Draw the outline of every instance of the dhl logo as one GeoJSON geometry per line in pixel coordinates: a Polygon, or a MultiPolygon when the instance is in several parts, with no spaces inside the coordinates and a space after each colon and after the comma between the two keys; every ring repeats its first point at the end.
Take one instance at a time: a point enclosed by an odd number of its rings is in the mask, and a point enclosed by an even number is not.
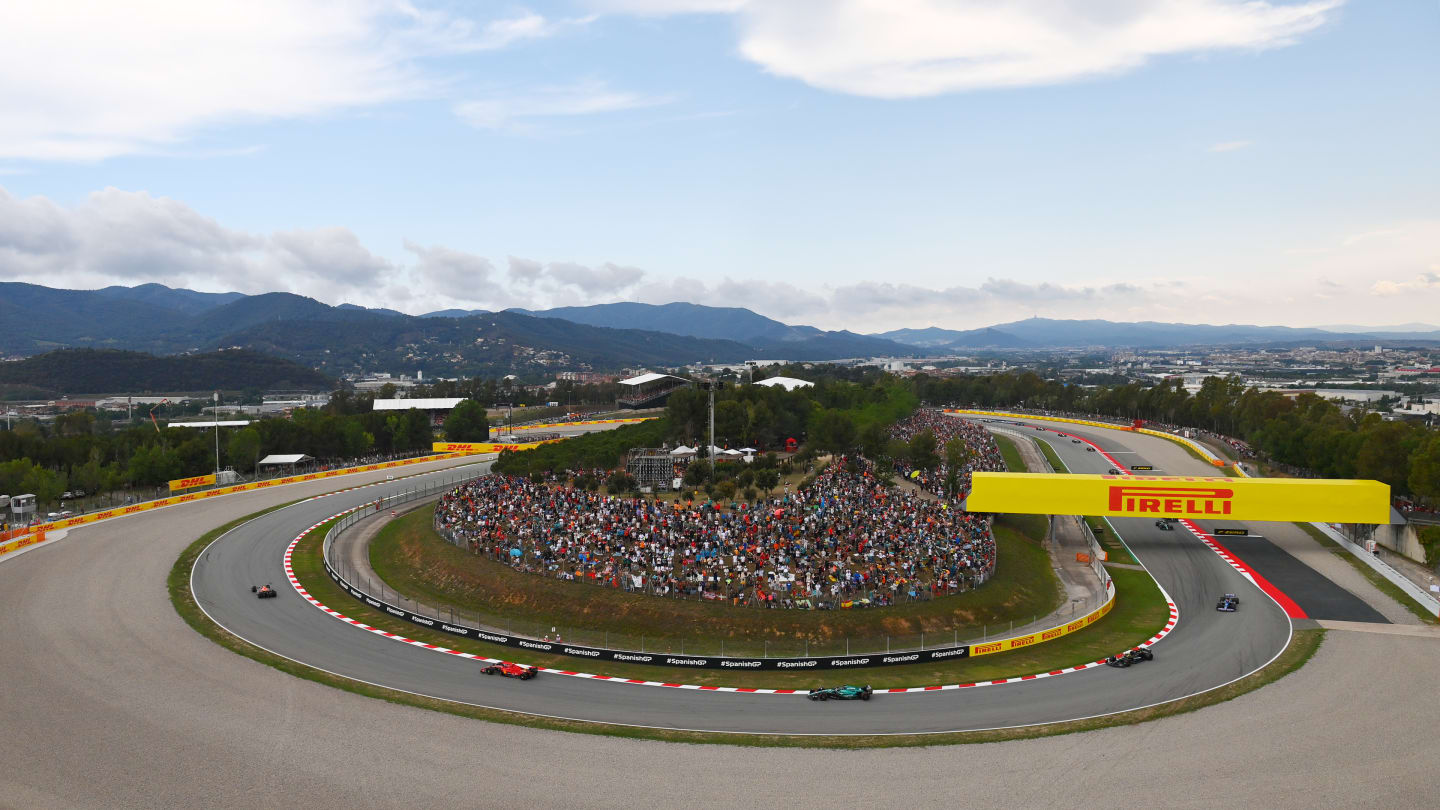
{"type": "Polygon", "coordinates": [[[1219,516],[1231,514],[1234,495],[1234,489],[1214,487],[1198,488],[1156,486],[1111,485],[1109,489],[1108,505],[1110,512],[1123,512],[1137,514],[1175,514],[1219,516]]]}

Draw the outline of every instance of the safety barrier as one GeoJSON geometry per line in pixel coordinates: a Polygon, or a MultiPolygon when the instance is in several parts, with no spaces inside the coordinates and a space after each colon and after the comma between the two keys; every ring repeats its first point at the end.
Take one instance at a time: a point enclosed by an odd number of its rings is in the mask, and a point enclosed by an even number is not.
{"type": "Polygon", "coordinates": [[[944,413],[951,413],[1017,419],[1026,419],[1077,424],[1127,432],[1137,432],[1166,439],[1192,449],[1208,462],[1215,466],[1223,467],[1227,464],[1207,448],[1200,444],[1184,437],[1160,431],[1089,420],[998,411],[990,411],[966,409],[945,409],[944,413]]]}
{"type": "Polygon", "coordinates": [[[20,539],[0,546],[0,557],[25,547],[43,542],[44,532],[66,529],[181,504],[230,494],[375,471],[455,458],[463,458],[465,454],[445,453],[393,461],[292,476],[224,487],[114,508],[27,527],[26,535],[20,539]]]}

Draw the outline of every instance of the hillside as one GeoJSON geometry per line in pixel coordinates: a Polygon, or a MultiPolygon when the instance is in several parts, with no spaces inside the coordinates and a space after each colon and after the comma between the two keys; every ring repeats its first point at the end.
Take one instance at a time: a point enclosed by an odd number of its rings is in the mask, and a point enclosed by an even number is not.
{"type": "Polygon", "coordinates": [[[19,396],[38,398],[82,394],[105,394],[249,389],[327,391],[336,387],[336,381],[314,370],[290,361],[249,351],[227,351],[204,354],[161,357],[139,352],[113,350],[67,349],[34,356],[21,361],[0,363],[0,387],[19,396]]]}

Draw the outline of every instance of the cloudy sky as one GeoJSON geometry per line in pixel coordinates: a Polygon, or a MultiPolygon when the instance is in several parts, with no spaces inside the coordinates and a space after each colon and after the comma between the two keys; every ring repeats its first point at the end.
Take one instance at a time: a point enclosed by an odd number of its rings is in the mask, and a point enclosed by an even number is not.
{"type": "Polygon", "coordinates": [[[866,332],[908,326],[977,327],[1029,316],[1305,325],[1440,322],[1440,12],[1431,0],[567,0],[550,3],[306,0],[94,3],[58,1],[0,5],[0,279],[75,288],[154,282],[203,290],[284,291],[406,311],[678,300],[745,307],[790,322],[866,332]]]}

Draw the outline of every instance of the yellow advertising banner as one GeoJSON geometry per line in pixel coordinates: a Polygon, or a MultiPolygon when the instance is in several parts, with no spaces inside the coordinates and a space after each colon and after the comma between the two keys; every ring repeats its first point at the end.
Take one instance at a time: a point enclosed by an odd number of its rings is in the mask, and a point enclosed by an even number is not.
{"type": "Polygon", "coordinates": [[[1087,627],[1107,615],[1115,605],[1116,593],[1114,585],[1107,576],[1107,591],[1109,597],[1105,603],[1090,613],[1065,624],[1025,635],[971,645],[969,653],[970,658],[979,656],[1004,652],[1054,640],[1087,627]]]}
{"type": "Polygon", "coordinates": [[[209,474],[178,479],[169,481],[169,489],[172,492],[203,486],[214,485],[216,482],[216,474],[209,474]]]}
{"type": "Polygon", "coordinates": [[[472,443],[450,442],[434,442],[432,448],[434,453],[476,454],[497,453],[505,450],[516,451],[530,450],[542,444],[553,443],[564,439],[557,440],[553,439],[539,442],[525,443],[472,443]]]}
{"type": "Polygon", "coordinates": [[[1097,516],[1298,522],[1389,523],[1390,486],[1377,481],[1359,480],[1215,478],[1182,476],[1130,476],[975,472],[966,508],[974,512],[1089,515],[1097,516]]]}

